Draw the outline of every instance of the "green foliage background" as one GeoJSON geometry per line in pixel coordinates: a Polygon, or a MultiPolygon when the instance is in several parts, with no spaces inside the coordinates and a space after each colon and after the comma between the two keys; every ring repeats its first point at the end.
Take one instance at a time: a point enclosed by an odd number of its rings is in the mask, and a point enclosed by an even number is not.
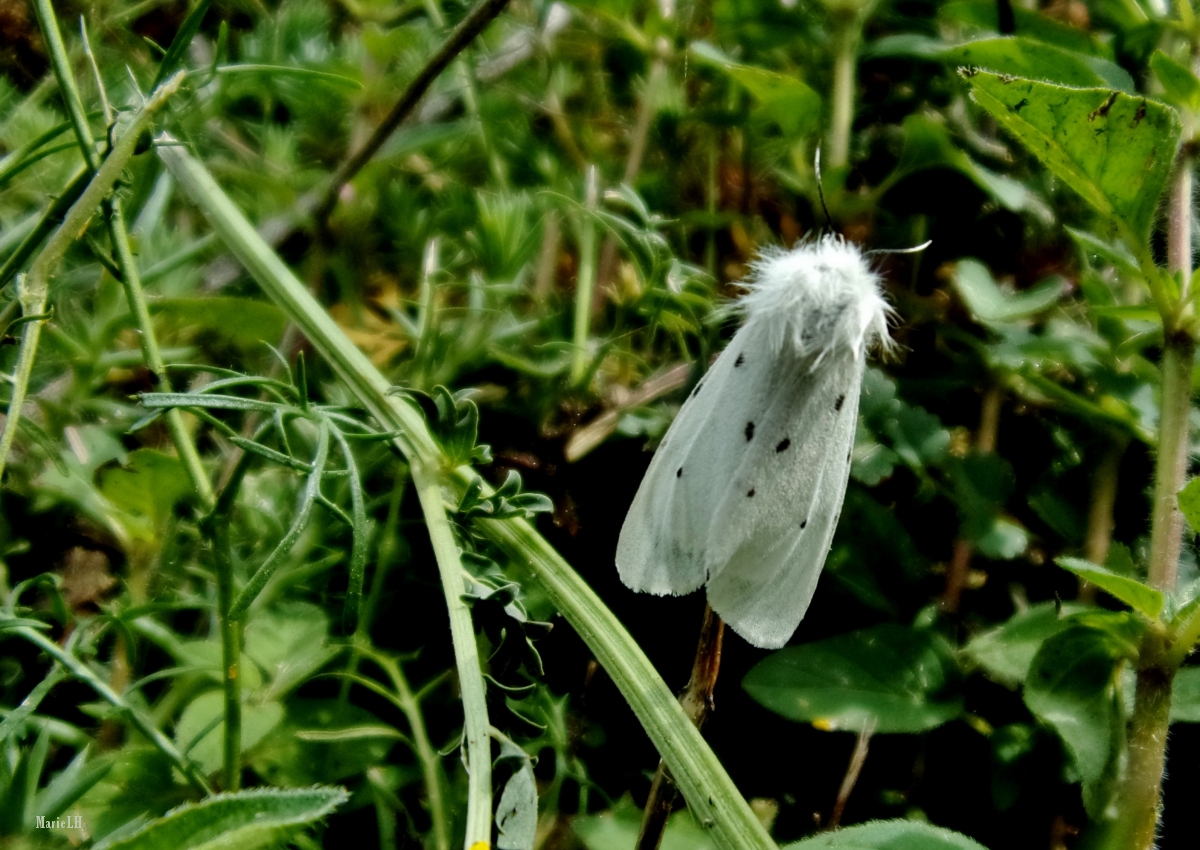
{"type": "MultiPolygon", "coordinates": [[[[499,811],[497,847],[630,848],[658,758],[637,717],[538,584],[480,532],[479,521],[528,517],[624,623],[672,688],[685,684],[704,601],[633,596],[612,566],[618,530],[656,442],[732,328],[723,310],[760,249],[813,237],[826,226],[813,158],[825,139],[824,191],[833,227],[869,250],[932,243],[920,254],[874,254],[896,312],[900,354],[867,370],[845,512],[812,607],[790,647],[769,655],[729,635],[707,739],[775,840],[807,847],[1077,847],[1123,781],[1139,644],[1153,624],[1190,623],[1199,576],[1193,547],[1184,545],[1176,593],[1145,583],[1164,338],[1160,309],[1186,282],[1150,273],[1166,250],[1160,198],[1200,108],[1191,8],[1168,15],[1149,2],[1056,2],[1039,9],[980,0],[783,3],[766,0],[547,3],[516,0],[437,80],[418,108],[342,191],[328,221],[310,220],[331,171],[365,140],[468,7],[454,1],[212,2],[187,40],[183,2],[56,5],[91,128],[103,142],[101,89],[81,46],[82,16],[107,98],[128,117],[171,62],[192,70],[159,122],[196,156],[342,328],[430,425],[445,454],[502,490],[450,500],[486,677],[499,811]],[[857,735],[871,746],[841,822],[910,821],[822,836],[857,735]],[[845,156],[838,152],[836,59],[856,54],[845,156]]],[[[321,355],[231,258],[153,152],[133,157],[118,186],[168,375],[147,370],[107,233],[94,221],[51,283],[51,306],[1,497],[0,846],[202,846],[219,811],[231,843],[442,848],[463,843],[468,779],[457,754],[464,717],[438,568],[408,465],[321,355]],[[225,490],[230,567],[240,589],[265,561],[275,569],[247,610],[240,653],[242,784],[265,789],[206,803],[143,723],[159,731],[197,775],[224,787],[222,644],[214,533],[160,412],[181,406],[208,476],[225,490]],[[38,633],[84,661],[67,677],[27,635],[38,633]],[[34,817],[83,816],[88,833],[33,829],[34,817]],[[121,708],[99,699],[96,681],[123,697],[121,708]]],[[[0,260],[7,259],[82,164],[31,8],[0,1],[0,260]]],[[[1200,739],[1200,670],[1185,664],[1175,679],[1160,848],[1194,847],[1190,810],[1200,739]]],[[[676,814],[663,847],[717,847],[701,822],[676,814]]],[[[2,280],[5,324],[18,316],[14,281],[2,280]]],[[[1190,520],[1200,496],[1190,487],[1180,501],[1190,520]]],[[[16,345],[0,350],[6,374],[16,367],[16,345]]]]}

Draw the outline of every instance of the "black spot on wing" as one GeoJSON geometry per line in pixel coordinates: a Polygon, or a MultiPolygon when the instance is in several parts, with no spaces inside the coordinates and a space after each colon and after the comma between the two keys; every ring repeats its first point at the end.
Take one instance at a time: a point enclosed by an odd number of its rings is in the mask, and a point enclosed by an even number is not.
{"type": "Polygon", "coordinates": [[[682,467],[677,468],[676,476],[677,478],[681,478],[682,474],[682,467]]]}
{"type": "Polygon", "coordinates": [[[776,453],[780,453],[787,450],[790,446],[791,443],[790,438],[785,438],[778,443],[775,448],[776,453]]]}
{"type": "Polygon", "coordinates": [[[846,395],[842,394],[837,397],[834,407],[835,411],[840,411],[844,403],[846,395]]]}
{"type": "Polygon", "coordinates": [[[753,437],[755,429],[755,425],[753,421],[749,421],[746,425],[744,432],[746,440],[750,441],[753,437]]]}
{"type": "Polygon", "coordinates": [[[805,528],[807,524],[807,518],[805,518],[805,519],[801,521],[800,526],[801,530],[805,528]]]}
{"type": "Polygon", "coordinates": [[[739,367],[744,364],[745,360],[743,353],[739,353],[734,363],[734,368],[739,367]]]}
{"type": "Polygon", "coordinates": [[[756,491],[755,488],[751,488],[747,493],[746,495],[751,498],[754,497],[756,491]]]}

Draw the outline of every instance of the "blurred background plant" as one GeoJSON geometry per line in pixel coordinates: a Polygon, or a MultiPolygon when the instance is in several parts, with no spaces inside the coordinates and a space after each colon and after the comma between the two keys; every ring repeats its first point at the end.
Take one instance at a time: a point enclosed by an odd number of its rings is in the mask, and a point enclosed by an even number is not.
{"type": "MultiPolygon", "coordinates": [[[[831,226],[870,250],[933,243],[924,253],[875,255],[898,315],[899,356],[868,369],[847,506],[814,603],[790,647],[768,655],[730,637],[706,738],[745,799],[690,800],[669,825],[663,847],[739,846],[729,811],[750,811],[779,844],[877,818],[892,822],[823,836],[856,847],[1150,847],[1162,767],[1145,741],[1169,739],[1158,847],[1195,847],[1188,802],[1200,757],[1200,670],[1185,661],[1200,628],[1197,561],[1174,500],[1192,451],[1191,167],[1200,82],[1194,74],[1200,31],[1188,4],[981,0],[614,2],[320,0],[70,3],[0,1],[0,246],[4,373],[14,411],[4,425],[0,531],[0,846],[198,846],[205,841],[445,848],[494,838],[499,848],[631,848],[657,760],[646,706],[626,704],[635,664],[613,663],[555,585],[514,552],[509,529],[531,521],[625,626],[672,688],[685,681],[704,600],[639,598],[621,586],[612,563],[618,529],[657,440],[731,329],[721,312],[760,249],[812,237],[826,226],[812,162],[820,144],[831,226]],[[387,402],[364,368],[349,379],[333,338],[349,338],[395,391],[387,402]],[[270,246],[337,325],[322,326],[268,257],[270,246]],[[84,828],[38,829],[36,818],[80,817],[84,828]],[[185,150],[232,203],[200,188],[185,150]],[[262,236],[238,238],[237,210],[262,236]],[[142,126],[167,130],[153,153],[142,126]]],[[[1200,531],[1200,492],[1188,486],[1179,503],[1200,531]]]]}

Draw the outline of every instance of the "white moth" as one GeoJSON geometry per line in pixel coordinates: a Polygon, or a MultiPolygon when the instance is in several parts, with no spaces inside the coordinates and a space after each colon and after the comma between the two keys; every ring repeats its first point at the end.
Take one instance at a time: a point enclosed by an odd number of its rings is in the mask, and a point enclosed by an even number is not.
{"type": "Polygon", "coordinates": [[[706,585],[710,606],[737,634],[763,649],[781,647],[792,636],[808,607],[829,549],[846,492],[866,355],[872,347],[890,348],[887,324],[891,310],[880,292],[880,282],[857,247],[837,236],[827,236],[787,251],[768,252],[755,264],[747,295],[736,303],[745,323],[688,398],[657,451],[625,518],[615,560],[622,580],[632,590],[660,595],[689,593],[706,585]]]}

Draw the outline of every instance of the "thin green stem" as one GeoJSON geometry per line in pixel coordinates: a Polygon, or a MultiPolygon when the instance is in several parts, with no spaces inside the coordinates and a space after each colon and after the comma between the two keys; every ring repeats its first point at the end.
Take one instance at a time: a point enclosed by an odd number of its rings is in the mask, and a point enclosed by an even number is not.
{"type": "Polygon", "coordinates": [[[83,662],[34,629],[19,626],[11,632],[33,644],[59,662],[77,678],[87,684],[105,701],[123,711],[133,725],[181,771],[190,783],[205,794],[213,793],[211,787],[191,762],[186,759],[169,739],[139,710],[125,700],[83,662]]]}
{"type": "Polygon", "coordinates": [[[88,166],[94,170],[99,167],[99,159],[81,99],[53,8],[49,0],[34,0],[33,5],[44,38],[49,48],[52,67],[77,138],[88,166]]]}
{"type": "Polygon", "coordinates": [[[598,202],[598,169],[593,165],[586,171],[585,204],[586,210],[580,223],[578,250],[579,255],[575,297],[574,330],[573,336],[574,350],[570,375],[571,383],[577,386],[587,374],[590,358],[588,343],[590,335],[591,311],[596,274],[596,226],[590,212],[596,209],[598,202]]]}
{"type": "Polygon", "coordinates": [[[404,714],[409,725],[414,748],[423,773],[434,841],[434,850],[449,850],[449,820],[446,810],[440,760],[432,744],[425,726],[419,700],[411,688],[398,661],[391,659],[382,660],[377,656],[372,656],[388,674],[398,697],[396,704],[404,714]]]}
{"type": "Polygon", "coordinates": [[[413,464],[412,469],[413,479],[425,518],[439,569],[448,610],[464,717],[464,731],[469,779],[468,802],[465,847],[471,850],[481,843],[484,848],[490,846],[492,815],[491,759],[489,726],[484,683],[471,613],[462,597],[464,592],[463,570],[459,549],[447,516],[439,477],[435,468],[426,464],[413,464]]]}
{"type": "MultiPolygon", "coordinates": [[[[634,638],[569,564],[525,520],[483,521],[478,527],[517,563],[524,566],[606,669],[669,766],[697,820],[708,827],[716,845],[725,850],[778,850],[773,841],[634,638]]],[[[221,238],[269,296],[288,314],[359,401],[386,428],[402,432],[395,442],[413,465],[439,455],[422,415],[390,393],[389,382],[339,328],[213,180],[205,168],[177,144],[157,149],[187,196],[200,207],[221,238]]],[[[467,467],[456,471],[452,483],[461,493],[476,476],[467,467]]]]}
{"type": "MultiPolygon", "coordinates": [[[[138,331],[139,341],[145,364],[157,381],[167,382],[167,376],[129,240],[120,199],[114,197],[104,201],[103,206],[122,284],[138,331]]],[[[100,167],[101,159],[93,142],[87,115],[74,80],[66,50],[50,0],[36,0],[35,5],[40,25],[50,51],[57,80],[82,154],[89,168],[94,171],[100,167]]],[[[180,410],[170,410],[165,415],[168,431],[204,510],[211,509],[214,497],[212,487],[191,437],[184,424],[180,410]]],[[[85,52],[91,64],[102,102],[105,124],[111,126],[114,116],[81,21],[81,33],[85,52]]]]}
{"type": "MultiPolygon", "coordinates": [[[[138,138],[148,127],[153,116],[179,88],[184,76],[181,72],[164,84],[153,94],[118,141],[33,263],[21,286],[20,298],[24,317],[44,316],[48,295],[50,277],[60,264],[69,246],[85,228],[89,220],[111,190],[134,152],[138,138]]],[[[3,473],[17,431],[44,319],[25,323],[8,412],[0,437],[0,478],[3,473]]]]}
{"type": "Polygon", "coordinates": [[[224,713],[223,759],[222,785],[224,791],[235,791],[240,788],[241,774],[240,756],[241,746],[240,646],[241,642],[241,623],[230,616],[234,593],[234,583],[228,515],[216,517],[213,525],[212,546],[217,578],[218,616],[222,649],[222,670],[224,713]]]}
{"type": "Polygon", "coordinates": [[[1174,591],[1176,584],[1184,520],[1178,506],[1177,494],[1186,481],[1189,446],[1189,420],[1191,409],[1191,381],[1196,345],[1189,335],[1178,332],[1167,339],[1162,360],[1162,396],[1159,445],[1156,467],[1149,561],[1147,578],[1150,584],[1164,591],[1174,591]]]}

